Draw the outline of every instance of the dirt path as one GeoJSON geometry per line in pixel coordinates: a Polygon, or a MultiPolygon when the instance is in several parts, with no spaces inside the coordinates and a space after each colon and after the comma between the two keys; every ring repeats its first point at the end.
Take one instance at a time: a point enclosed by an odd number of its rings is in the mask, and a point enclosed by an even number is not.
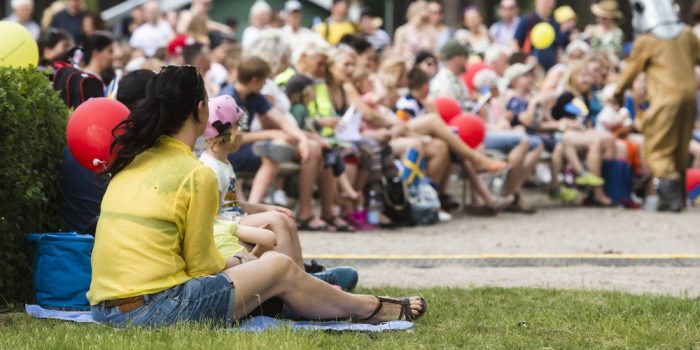
{"type": "MultiPolygon", "coordinates": [[[[506,214],[493,218],[479,218],[457,215],[450,223],[424,227],[351,234],[319,233],[301,233],[304,255],[334,254],[381,255],[533,254],[700,254],[700,209],[693,209],[681,215],[657,214],[619,209],[564,208],[553,206],[541,197],[534,197],[541,211],[531,216],[506,214]]],[[[621,290],[637,293],[655,293],[700,296],[700,267],[666,267],[656,266],[606,267],[585,265],[562,267],[471,267],[454,264],[437,264],[428,268],[417,268],[390,261],[377,264],[361,264],[357,266],[361,276],[360,283],[366,286],[388,285],[412,287],[427,286],[526,286],[562,288],[621,290]]]]}

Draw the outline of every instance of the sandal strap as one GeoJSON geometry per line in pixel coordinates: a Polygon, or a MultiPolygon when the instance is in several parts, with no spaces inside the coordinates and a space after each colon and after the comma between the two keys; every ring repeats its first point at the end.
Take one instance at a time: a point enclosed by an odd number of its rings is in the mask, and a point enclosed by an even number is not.
{"type": "Polygon", "coordinates": [[[397,304],[401,306],[400,312],[397,320],[413,321],[414,317],[410,305],[410,299],[408,298],[395,299],[391,298],[387,298],[379,297],[379,300],[382,302],[397,304]]]}
{"type": "Polygon", "coordinates": [[[397,320],[401,321],[405,320],[406,321],[412,322],[416,320],[422,316],[427,310],[427,303],[424,298],[420,297],[421,305],[422,303],[422,310],[415,316],[410,306],[410,298],[404,298],[398,299],[375,296],[378,300],[378,304],[373,313],[369,317],[361,319],[353,319],[353,321],[365,321],[371,319],[377,315],[381,310],[384,304],[384,303],[388,303],[400,305],[401,309],[397,320]]]}
{"type": "Polygon", "coordinates": [[[374,297],[377,298],[378,302],[378,304],[377,306],[371,315],[368,317],[360,319],[355,319],[352,321],[366,321],[376,316],[382,308],[383,306],[383,302],[384,302],[381,297],[377,296],[374,297]]]}

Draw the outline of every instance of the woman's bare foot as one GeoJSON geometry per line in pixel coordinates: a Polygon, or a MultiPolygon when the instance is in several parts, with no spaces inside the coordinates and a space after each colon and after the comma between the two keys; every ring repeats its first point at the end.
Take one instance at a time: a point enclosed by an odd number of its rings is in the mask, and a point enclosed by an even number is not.
{"type": "Polygon", "coordinates": [[[493,200],[487,203],[487,206],[496,210],[500,211],[506,208],[507,207],[514,201],[515,197],[513,195],[510,195],[506,196],[495,196],[493,200]]]}
{"type": "Polygon", "coordinates": [[[360,198],[360,193],[351,188],[348,189],[343,189],[343,190],[340,194],[341,199],[349,200],[355,202],[357,202],[360,198]]]}
{"type": "Polygon", "coordinates": [[[416,296],[399,299],[384,297],[375,297],[377,301],[376,307],[373,313],[364,319],[357,320],[358,322],[372,324],[377,324],[390,321],[401,320],[413,321],[421,317],[427,309],[427,302],[422,297],[416,296]]]}
{"type": "Polygon", "coordinates": [[[507,163],[499,160],[495,160],[484,156],[481,160],[473,162],[476,170],[481,173],[485,172],[486,173],[497,173],[506,169],[507,167],[507,163]]]}

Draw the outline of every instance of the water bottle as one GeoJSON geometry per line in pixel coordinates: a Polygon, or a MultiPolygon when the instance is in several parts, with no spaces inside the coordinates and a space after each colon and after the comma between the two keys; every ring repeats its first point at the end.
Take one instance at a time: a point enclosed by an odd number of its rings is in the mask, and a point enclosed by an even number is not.
{"type": "Polygon", "coordinates": [[[368,205],[367,223],[374,226],[379,226],[380,222],[380,204],[377,195],[376,191],[372,190],[369,192],[368,205]]]}

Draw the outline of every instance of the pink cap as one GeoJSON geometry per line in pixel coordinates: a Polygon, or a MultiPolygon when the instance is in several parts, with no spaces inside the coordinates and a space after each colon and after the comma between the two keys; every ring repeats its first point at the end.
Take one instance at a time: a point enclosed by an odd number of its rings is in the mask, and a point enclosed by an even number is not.
{"type": "Polygon", "coordinates": [[[219,136],[222,131],[229,127],[235,126],[241,118],[244,113],[243,109],[240,108],[233,97],[228,95],[223,95],[210,99],[208,104],[209,110],[209,118],[207,127],[204,133],[205,139],[210,139],[219,136]]]}

